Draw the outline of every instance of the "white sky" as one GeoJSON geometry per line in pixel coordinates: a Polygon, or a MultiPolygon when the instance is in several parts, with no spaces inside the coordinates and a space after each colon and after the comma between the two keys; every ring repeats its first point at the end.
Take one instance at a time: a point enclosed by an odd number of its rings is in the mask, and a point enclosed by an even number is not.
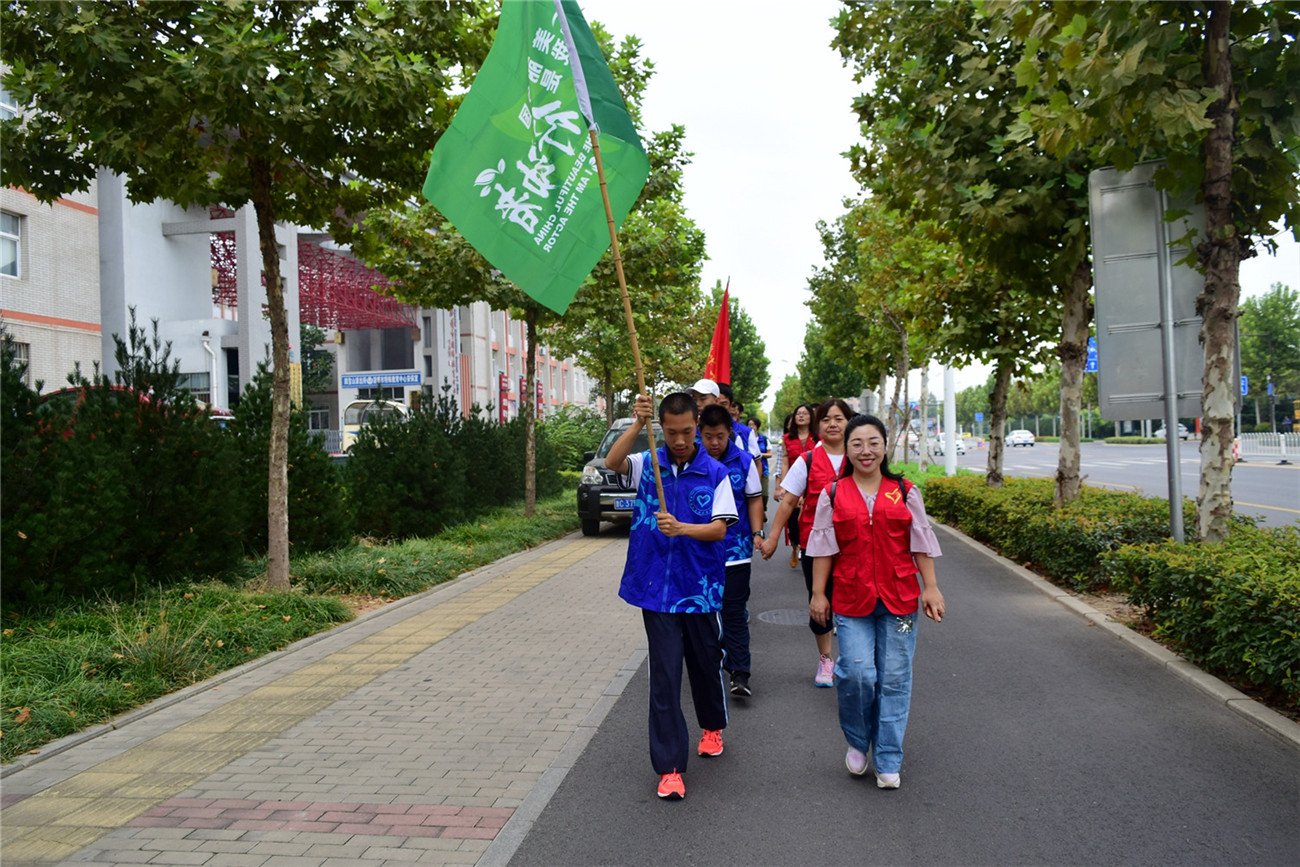
{"type": "MultiPolygon", "coordinates": [[[[732,294],[749,314],[766,345],[771,381],[762,405],[768,409],[784,377],[795,372],[809,315],[807,277],[824,262],[815,222],[832,220],[842,212],[841,200],[858,192],[842,154],[858,139],[858,126],[849,106],[860,89],[829,44],[834,34],[829,22],[841,5],[833,0],[801,0],[797,3],[760,0],[657,0],[652,4],[613,0],[578,0],[588,21],[601,21],[617,39],[635,33],[657,69],[644,98],[644,123],[655,132],[678,122],[686,127],[686,147],[695,153],[683,179],[687,211],[705,233],[709,259],[703,269],[703,286],[730,279],[732,294]]],[[[1300,246],[1287,236],[1278,257],[1259,256],[1241,267],[1242,296],[1262,294],[1274,281],[1300,287],[1300,246]]],[[[980,365],[956,374],[957,390],[984,382],[989,369],[980,365]]],[[[942,393],[942,379],[937,368],[931,374],[931,392],[942,393]]],[[[914,374],[913,390],[919,388],[919,372],[914,374]]]]}

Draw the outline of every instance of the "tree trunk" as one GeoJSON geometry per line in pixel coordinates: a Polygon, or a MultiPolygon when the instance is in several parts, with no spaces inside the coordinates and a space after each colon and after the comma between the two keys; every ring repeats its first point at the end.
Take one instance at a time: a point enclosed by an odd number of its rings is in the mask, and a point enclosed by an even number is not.
{"type": "Polygon", "coordinates": [[[1200,336],[1205,356],[1202,403],[1203,429],[1200,482],[1196,506],[1196,534],[1202,541],[1219,542],[1228,536],[1232,504],[1231,490],[1233,427],[1235,400],[1234,360],[1237,352],[1235,328],[1240,290],[1238,272],[1245,245],[1232,220],[1231,178],[1237,101],[1230,62],[1229,27],[1232,5],[1226,0],[1215,0],[1210,6],[1205,59],[1208,85],[1223,94],[1206,113],[1215,124],[1206,136],[1203,190],[1206,210],[1206,239],[1196,250],[1206,275],[1204,288],[1197,300],[1197,311],[1202,317],[1200,336]]]}
{"type": "Polygon", "coordinates": [[[886,372],[882,372],[880,376],[879,391],[879,407],[877,413],[886,423],[886,429],[888,432],[888,422],[889,416],[887,402],[888,404],[887,383],[888,376],[886,372]]]}
{"type": "MultiPolygon", "coordinates": [[[[887,429],[892,439],[888,447],[893,460],[898,461],[898,445],[904,424],[902,420],[902,408],[899,403],[903,387],[907,374],[906,359],[903,359],[896,370],[894,390],[891,403],[889,420],[887,429]]],[[[905,357],[906,351],[904,347],[903,353],[905,357]]]]}
{"type": "Polygon", "coordinates": [[[1088,295],[1092,285],[1090,265],[1085,256],[1078,264],[1071,275],[1064,299],[1062,315],[1062,337],[1057,352],[1061,362],[1059,412],[1061,422],[1059,435],[1060,447],[1055,483],[1054,500],[1058,508],[1078,498],[1080,487],[1080,411],[1082,400],[1082,377],[1087,355],[1087,341],[1094,308],[1088,295]]]}
{"type": "Polygon", "coordinates": [[[525,446],[525,504],[524,513],[526,517],[534,517],[536,510],[536,413],[534,409],[536,397],[536,331],[537,311],[535,307],[530,306],[525,309],[525,390],[527,394],[521,396],[520,406],[524,416],[525,446]]]}
{"type": "MultiPolygon", "coordinates": [[[[290,406],[289,330],[276,239],[269,163],[255,159],[250,162],[251,195],[255,211],[265,281],[272,342],[272,408],[269,454],[268,495],[268,585],[272,591],[287,592],[290,588],[288,494],[287,473],[290,406]]],[[[244,316],[255,317],[256,311],[243,311],[244,316]]]]}
{"type": "Polygon", "coordinates": [[[920,428],[918,440],[918,456],[919,470],[923,474],[927,468],[928,450],[927,426],[928,418],[928,372],[929,362],[927,358],[921,365],[922,372],[919,402],[920,412],[920,428]]]}
{"type": "Polygon", "coordinates": [[[602,389],[606,403],[606,410],[605,408],[607,426],[612,426],[614,419],[614,391],[612,381],[612,374],[608,365],[604,366],[602,381],[602,389]]]}
{"type": "Polygon", "coordinates": [[[986,476],[986,486],[1000,489],[1003,485],[1003,455],[1005,436],[1006,403],[1010,385],[1013,362],[1004,358],[997,360],[994,389],[990,397],[990,431],[988,441],[988,456],[986,476]]]}

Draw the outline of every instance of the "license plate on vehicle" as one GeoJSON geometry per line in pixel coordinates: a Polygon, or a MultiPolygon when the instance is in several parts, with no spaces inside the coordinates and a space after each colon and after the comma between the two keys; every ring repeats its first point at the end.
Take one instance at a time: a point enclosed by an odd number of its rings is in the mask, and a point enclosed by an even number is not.
{"type": "Polygon", "coordinates": [[[632,510],[634,507],[635,498],[616,498],[614,501],[614,508],[621,510],[632,510]]]}

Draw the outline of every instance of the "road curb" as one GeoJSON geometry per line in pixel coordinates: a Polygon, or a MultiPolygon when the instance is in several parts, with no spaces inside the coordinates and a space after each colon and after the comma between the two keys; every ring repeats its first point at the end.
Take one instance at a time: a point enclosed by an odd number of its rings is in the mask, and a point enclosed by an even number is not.
{"type": "Polygon", "coordinates": [[[1041,592],[1084,619],[1130,646],[1167,670],[1294,748],[1300,751],[1300,725],[1281,714],[1261,704],[1225,682],[1205,672],[1170,650],[1092,607],[1082,600],[1011,560],[1004,557],[949,525],[933,521],[963,544],[1000,564],[1041,592]]]}

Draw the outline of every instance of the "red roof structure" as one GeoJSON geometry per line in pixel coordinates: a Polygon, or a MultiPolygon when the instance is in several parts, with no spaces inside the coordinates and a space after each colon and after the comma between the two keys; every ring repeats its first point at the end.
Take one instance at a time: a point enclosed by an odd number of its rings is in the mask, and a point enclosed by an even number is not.
{"type": "MultiPolygon", "coordinates": [[[[376,328],[413,327],[417,324],[417,308],[375,291],[375,287],[387,288],[393,284],[379,272],[367,267],[345,252],[330,249],[307,238],[300,238],[298,245],[298,279],[300,320],[305,324],[336,331],[376,328]]],[[[210,251],[213,273],[213,303],[232,310],[237,308],[237,251],[234,231],[211,233],[210,251]]],[[[233,216],[233,212],[223,208],[211,208],[212,220],[233,216]]]]}

